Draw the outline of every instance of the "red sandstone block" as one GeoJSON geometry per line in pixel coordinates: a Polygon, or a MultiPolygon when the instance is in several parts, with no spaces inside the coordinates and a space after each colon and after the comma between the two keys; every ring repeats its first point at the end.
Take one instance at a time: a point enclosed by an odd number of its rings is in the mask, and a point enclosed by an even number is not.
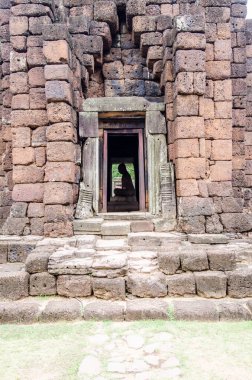
{"type": "Polygon", "coordinates": [[[232,161],[216,161],[215,164],[210,166],[210,179],[213,181],[228,181],[232,180],[232,161]]]}
{"type": "Polygon", "coordinates": [[[135,44],[139,44],[141,34],[145,32],[154,32],[156,29],[156,17],[144,16],[137,16],[133,18],[132,29],[133,29],[132,34],[133,32],[133,39],[135,44]]]}
{"type": "Polygon", "coordinates": [[[231,74],[231,72],[230,61],[210,61],[206,62],[206,68],[207,78],[213,79],[214,80],[229,79],[231,74]]]}
{"type": "Polygon", "coordinates": [[[176,140],[174,146],[174,156],[175,158],[192,157],[199,157],[199,143],[198,139],[178,139],[180,140],[176,140]]]}
{"type": "Polygon", "coordinates": [[[28,217],[36,218],[39,217],[43,217],[44,215],[44,209],[45,207],[43,203],[30,203],[28,206],[28,217]]]}
{"type": "Polygon", "coordinates": [[[47,145],[47,159],[50,161],[56,162],[65,161],[75,162],[76,158],[76,145],[71,142],[48,142],[47,145]]]}
{"type": "Polygon", "coordinates": [[[30,69],[28,73],[29,85],[32,87],[44,87],[45,83],[44,71],[43,67],[35,67],[31,69],[30,69]]]}
{"type": "Polygon", "coordinates": [[[229,40],[216,40],[214,44],[214,54],[215,60],[224,61],[229,61],[231,58],[232,54],[231,45],[231,41],[229,40]]]}
{"type": "Polygon", "coordinates": [[[200,108],[199,112],[200,116],[202,116],[206,119],[214,119],[215,115],[214,110],[214,103],[212,99],[205,98],[201,97],[200,100],[200,108]]]}
{"type": "Polygon", "coordinates": [[[12,96],[11,108],[14,110],[21,109],[25,110],[29,109],[29,95],[27,94],[18,94],[14,96],[12,96]]]}
{"type": "Polygon", "coordinates": [[[225,101],[221,102],[215,102],[214,107],[215,105],[215,117],[217,118],[228,119],[232,118],[232,102],[230,101],[225,101]]]}
{"type": "Polygon", "coordinates": [[[31,88],[30,91],[30,108],[33,109],[45,109],[46,107],[46,102],[45,89],[43,88],[31,88]]]}
{"type": "Polygon", "coordinates": [[[196,117],[192,116],[193,117],[177,117],[175,123],[175,135],[176,139],[191,138],[204,137],[205,133],[204,128],[204,118],[200,117],[196,117]]]}
{"type": "Polygon", "coordinates": [[[54,205],[46,205],[45,208],[45,222],[48,223],[57,222],[61,222],[74,219],[73,218],[73,208],[72,206],[54,205]]]}
{"type": "Polygon", "coordinates": [[[212,143],[211,160],[214,160],[227,161],[232,159],[232,140],[213,140],[212,143]]]}
{"type": "Polygon", "coordinates": [[[194,89],[193,86],[193,84],[194,74],[190,72],[189,73],[185,72],[179,72],[176,77],[175,85],[178,94],[192,94],[194,89]]]}
{"type": "Polygon", "coordinates": [[[45,181],[48,182],[64,182],[75,183],[76,181],[76,167],[75,163],[71,162],[47,162],[45,172],[45,181]]]}
{"type": "Polygon", "coordinates": [[[178,95],[175,99],[175,103],[174,114],[177,116],[198,116],[199,112],[199,105],[198,96],[194,95],[178,95]]]}
{"type": "Polygon", "coordinates": [[[106,63],[104,64],[102,70],[103,74],[105,78],[110,80],[113,79],[124,79],[124,71],[123,64],[119,61],[114,61],[116,62],[106,63]]]}
{"type": "Polygon", "coordinates": [[[205,122],[206,138],[215,139],[228,139],[232,138],[232,120],[230,119],[216,119],[214,120],[208,120],[205,122]]]}
{"type": "Polygon", "coordinates": [[[27,71],[27,66],[26,53],[22,53],[14,51],[11,51],[10,54],[10,71],[11,73],[18,72],[27,71]]]}
{"type": "Polygon", "coordinates": [[[214,100],[217,101],[221,101],[232,100],[232,80],[230,79],[226,79],[228,80],[216,81],[214,83],[214,100]]]}
{"type": "Polygon", "coordinates": [[[37,184],[21,184],[15,185],[13,189],[12,196],[13,201],[22,202],[41,202],[43,201],[44,191],[44,184],[40,183],[35,183],[37,184]]]}
{"type": "Polygon", "coordinates": [[[163,42],[162,37],[162,33],[158,32],[151,32],[149,33],[145,33],[141,35],[140,44],[140,50],[143,57],[146,57],[149,47],[154,45],[161,46],[162,46],[163,42]]]}
{"type": "Polygon", "coordinates": [[[56,41],[45,41],[44,43],[43,50],[45,58],[48,63],[68,63],[70,59],[70,52],[69,47],[67,42],[63,40],[60,40],[56,41]]]}
{"type": "Polygon", "coordinates": [[[28,32],[28,17],[22,16],[18,17],[12,16],[10,18],[10,34],[13,36],[21,35],[23,34],[27,34],[28,32]]]}
{"type": "Polygon", "coordinates": [[[103,1],[95,2],[94,5],[94,20],[98,21],[107,22],[110,27],[112,33],[114,33],[118,30],[119,26],[119,22],[117,13],[117,9],[116,4],[112,1],[110,1],[106,0],[108,1],[103,1]]]}
{"type": "Polygon", "coordinates": [[[10,90],[12,94],[15,94],[28,93],[29,91],[28,81],[28,77],[27,73],[23,72],[20,72],[16,73],[12,73],[10,76],[10,90]]]}
{"type": "Polygon", "coordinates": [[[53,183],[45,183],[44,204],[63,204],[61,205],[68,204],[72,204],[73,202],[73,188],[71,184],[63,182],[55,182],[53,183]]]}
{"type": "Polygon", "coordinates": [[[73,122],[73,115],[72,108],[69,104],[60,102],[56,102],[58,103],[49,103],[47,106],[48,117],[50,122],[53,123],[72,122],[73,122]]]}
{"type": "MultiPolygon", "coordinates": [[[[233,121],[233,126],[240,127],[245,127],[246,125],[246,119],[247,115],[246,114],[246,110],[242,109],[233,109],[232,113],[233,121]]],[[[247,104],[249,104],[248,102],[247,104]]]]}
{"type": "Polygon", "coordinates": [[[58,123],[47,127],[46,134],[47,141],[69,141],[76,142],[77,138],[76,133],[76,131],[72,123],[58,123]]]}
{"type": "Polygon", "coordinates": [[[13,180],[14,184],[19,184],[43,182],[44,174],[44,169],[36,167],[37,166],[14,166],[13,171],[13,180]]]}
{"type": "Polygon", "coordinates": [[[39,17],[30,17],[29,20],[29,29],[30,33],[34,35],[38,35],[42,34],[43,30],[45,25],[50,24],[52,23],[51,18],[47,16],[43,16],[39,17]]]}
{"type": "Polygon", "coordinates": [[[206,42],[205,35],[201,33],[195,33],[183,32],[177,34],[176,39],[174,45],[174,49],[177,50],[197,49],[201,50],[205,50],[206,44],[206,42]]]}
{"type": "Polygon", "coordinates": [[[12,111],[11,118],[11,123],[13,127],[30,127],[35,128],[41,126],[47,125],[48,122],[47,113],[45,110],[24,110],[19,111],[12,111]]]}
{"type": "Polygon", "coordinates": [[[175,69],[176,73],[181,72],[201,72],[205,71],[205,52],[198,50],[180,50],[176,52],[175,59],[175,69]]]}
{"type": "Polygon", "coordinates": [[[9,20],[10,16],[10,10],[8,9],[2,9],[2,8],[1,6],[0,21],[0,26],[7,24],[9,20]]]}
{"type": "Polygon", "coordinates": [[[189,179],[187,180],[177,180],[176,183],[177,196],[181,197],[188,196],[194,196],[199,195],[199,191],[197,181],[196,179],[189,179]]]}
{"type": "Polygon", "coordinates": [[[13,148],[29,147],[31,144],[31,132],[30,128],[25,128],[20,127],[22,128],[12,128],[12,144],[13,148]]]}
{"type": "Polygon", "coordinates": [[[27,39],[27,46],[30,47],[43,47],[43,37],[41,36],[29,36],[27,39]]]}
{"type": "Polygon", "coordinates": [[[13,49],[16,51],[21,52],[25,52],[27,48],[27,37],[23,36],[13,36],[9,38],[13,49]]]}
{"type": "Polygon", "coordinates": [[[27,52],[27,61],[29,68],[38,66],[45,65],[46,63],[45,57],[43,53],[43,49],[40,47],[28,47],[27,52]]]}
{"type": "Polygon", "coordinates": [[[71,88],[70,84],[64,81],[57,81],[53,80],[55,81],[47,81],[45,87],[46,98],[48,102],[68,102],[66,103],[73,104],[73,100],[71,88]]]}
{"type": "Polygon", "coordinates": [[[48,80],[65,80],[69,82],[70,82],[74,79],[73,78],[72,72],[67,64],[62,64],[60,65],[47,65],[44,67],[44,71],[45,79],[48,80]]]}
{"type": "Polygon", "coordinates": [[[44,127],[39,127],[34,130],[33,129],[32,136],[32,146],[46,146],[46,128],[44,127]]]}
{"type": "Polygon", "coordinates": [[[176,170],[176,178],[179,179],[196,179],[205,178],[206,172],[206,163],[205,158],[177,158],[175,162],[176,162],[175,166],[176,170]]]}
{"type": "Polygon", "coordinates": [[[69,236],[73,236],[73,226],[71,222],[67,221],[66,222],[50,223],[45,223],[44,228],[44,235],[50,237],[58,237],[69,236]]]}
{"type": "Polygon", "coordinates": [[[13,148],[12,154],[13,158],[13,164],[16,165],[27,165],[34,162],[35,158],[35,153],[33,148],[31,147],[26,147],[22,148],[13,148]]]}
{"type": "Polygon", "coordinates": [[[46,151],[45,147],[38,147],[36,148],[35,149],[35,161],[37,166],[41,167],[45,165],[46,161],[46,151]]]}
{"type": "Polygon", "coordinates": [[[11,10],[13,15],[17,16],[21,16],[26,15],[31,17],[32,16],[37,16],[48,15],[52,15],[49,7],[45,6],[42,4],[20,4],[18,5],[12,6],[11,10]]]}

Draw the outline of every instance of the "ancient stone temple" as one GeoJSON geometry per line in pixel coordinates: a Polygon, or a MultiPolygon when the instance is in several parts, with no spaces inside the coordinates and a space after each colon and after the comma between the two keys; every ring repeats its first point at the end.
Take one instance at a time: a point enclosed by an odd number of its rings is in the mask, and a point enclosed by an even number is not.
{"type": "Polygon", "coordinates": [[[70,236],[88,226],[83,222],[109,212],[142,212],[152,220],[156,232],[173,230],[194,233],[246,232],[252,229],[251,201],[252,197],[252,81],[252,23],[246,18],[246,0],[203,0],[199,1],[167,0],[0,0],[1,66],[1,119],[0,224],[4,234],[59,236],[70,236]],[[131,197],[115,197],[112,190],[113,184],[112,167],[122,162],[132,165],[135,178],[135,195],[131,197]]]}
{"type": "MultiPolygon", "coordinates": [[[[147,314],[150,304],[135,302],[134,297],[183,297],[223,298],[227,296],[246,300],[236,303],[224,304],[193,301],[185,307],[195,311],[199,318],[218,319],[229,317],[250,319],[252,314],[252,303],[245,298],[252,296],[252,21],[246,19],[246,0],[0,0],[1,75],[0,186],[0,298],[15,300],[26,296],[53,295],[72,297],[93,296],[107,300],[125,300],[130,295],[126,309],[118,305],[120,318],[133,318],[138,312],[140,316],[167,317],[168,303],[151,303],[151,314],[147,314]]],[[[15,319],[5,303],[0,305],[0,321],[15,319]]],[[[40,318],[41,306],[32,313],[23,305],[21,316],[40,318]]],[[[177,317],[183,314],[183,305],[174,303],[177,317]]],[[[100,306],[91,306],[87,315],[97,315],[100,306]]],[[[102,303],[101,317],[105,308],[110,316],[114,309],[102,303]]],[[[64,315],[53,303],[52,308],[59,315],[64,315]]]]}

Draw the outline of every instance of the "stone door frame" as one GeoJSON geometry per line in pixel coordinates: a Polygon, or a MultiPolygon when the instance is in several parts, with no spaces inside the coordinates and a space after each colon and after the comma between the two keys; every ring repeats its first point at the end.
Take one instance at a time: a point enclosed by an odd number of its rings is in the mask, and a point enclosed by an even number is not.
{"type": "MultiPolygon", "coordinates": [[[[99,119],[121,117],[132,118],[141,116],[145,118],[145,126],[144,131],[147,142],[147,168],[149,203],[149,213],[155,216],[161,215],[165,216],[167,208],[167,200],[175,205],[175,190],[167,189],[167,184],[175,181],[169,181],[167,176],[171,175],[173,178],[173,165],[171,170],[171,164],[167,162],[167,131],[165,118],[162,113],[166,110],[164,103],[152,102],[140,97],[123,97],[119,98],[109,97],[103,98],[92,98],[86,99],[83,103],[83,112],[79,112],[79,134],[81,139],[85,140],[84,145],[84,156],[85,152],[85,144],[90,147],[88,155],[93,157],[87,161],[91,167],[82,168],[84,181],[83,188],[93,192],[91,209],[90,214],[98,214],[99,210],[99,119]],[[90,174],[85,180],[85,171],[90,174]]],[[[86,160],[83,158],[84,166],[86,160]]],[[[77,214],[76,218],[81,218],[77,214]]]]}

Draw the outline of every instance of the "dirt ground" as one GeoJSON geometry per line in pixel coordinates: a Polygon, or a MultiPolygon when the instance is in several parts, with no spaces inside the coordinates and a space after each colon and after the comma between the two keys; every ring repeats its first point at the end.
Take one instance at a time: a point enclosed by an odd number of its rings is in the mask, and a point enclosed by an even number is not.
{"type": "MultiPolygon", "coordinates": [[[[24,325],[0,325],[0,380],[73,380],[78,379],[77,373],[82,359],[94,349],[91,338],[97,335],[97,330],[102,331],[103,336],[107,336],[110,344],[117,340],[130,330],[135,336],[142,335],[150,336],[159,333],[168,333],[172,335],[173,354],[179,361],[179,366],[181,373],[180,377],[173,377],[188,380],[252,380],[252,322],[227,323],[229,322],[210,323],[165,321],[143,321],[139,322],[84,322],[24,325]]],[[[103,367],[106,363],[107,349],[104,345],[104,355],[100,359],[103,367]]],[[[128,379],[127,375],[121,379],[128,379]]],[[[105,378],[115,378],[103,376],[105,378]]]]}

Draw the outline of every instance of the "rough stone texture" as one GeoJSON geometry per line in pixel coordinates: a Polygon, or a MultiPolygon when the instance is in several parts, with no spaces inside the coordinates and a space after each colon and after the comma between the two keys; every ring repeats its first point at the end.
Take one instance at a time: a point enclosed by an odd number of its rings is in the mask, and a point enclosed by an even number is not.
{"type": "Polygon", "coordinates": [[[223,272],[213,271],[206,271],[199,273],[195,272],[195,277],[197,290],[197,294],[204,297],[209,298],[221,298],[226,296],[227,288],[227,277],[223,272]]]}
{"type": "Polygon", "coordinates": [[[208,264],[207,253],[204,251],[202,251],[193,250],[186,253],[181,254],[181,262],[182,270],[185,271],[201,271],[206,270],[209,268],[208,264]]]}
{"type": "Polygon", "coordinates": [[[39,310],[39,304],[34,302],[7,302],[3,303],[0,303],[0,322],[1,324],[6,323],[15,323],[26,324],[34,323],[38,322],[39,310]]]}
{"type": "Polygon", "coordinates": [[[121,300],[125,299],[126,294],[125,291],[125,279],[121,278],[110,279],[104,278],[93,278],[92,283],[93,290],[94,294],[95,297],[104,299],[105,300],[121,300]]]}
{"type": "Polygon", "coordinates": [[[178,269],[179,269],[180,265],[180,256],[178,252],[171,252],[167,251],[169,252],[159,252],[158,255],[158,260],[159,268],[163,273],[168,274],[175,274],[178,269]]]}
{"type": "Polygon", "coordinates": [[[57,281],[57,293],[60,295],[68,297],[83,297],[90,296],[92,292],[91,281],[90,276],[72,275],[59,275],[57,281]]]}
{"type": "Polygon", "coordinates": [[[79,301],[71,299],[62,301],[49,301],[42,312],[41,313],[39,317],[39,321],[44,322],[54,322],[60,320],[65,320],[70,321],[80,319],[82,315],[81,309],[81,305],[79,301]]]}
{"type": "Polygon", "coordinates": [[[0,275],[0,298],[2,299],[17,300],[21,298],[29,296],[28,295],[28,287],[29,275],[28,273],[19,271],[20,272],[1,272],[0,275]]]}
{"type": "Polygon", "coordinates": [[[31,253],[27,258],[25,263],[26,271],[29,273],[33,273],[46,272],[47,270],[49,258],[52,253],[54,249],[54,247],[46,247],[46,249],[41,248],[41,249],[38,248],[31,253]]]}
{"type": "Polygon", "coordinates": [[[99,301],[95,302],[92,302],[84,306],[84,308],[83,315],[85,320],[109,320],[120,321],[124,320],[124,306],[118,303],[114,302],[113,303],[109,301],[99,301]]]}
{"type": "Polygon", "coordinates": [[[180,274],[177,274],[169,276],[167,276],[168,294],[170,296],[181,296],[192,295],[196,294],[195,279],[193,274],[191,273],[184,273],[180,274]]]}
{"type": "Polygon", "coordinates": [[[29,289],[29,294],[33,296],[37,295],[42,296],[51,295],[55,295],[56,293],[56,280],[55,276],[52,275],[47,272],[41,272],[39,273],[31,274],[30,276],[29,289]]]}
{"type": "Polygon", "coordinates": [[[204,300],[197,300],[193,301],[173,301],[175,319],[181,320],[185,320],[212,321],[219,321],[219,315],[215,304],[204,300]]]}
{"type": "Polygon", "coordinates": [[[142,274],[129,274],[127,281],[127,288],[128,292],[135,296],[142,297],[162,297],[167,295],[167,288],[165,276],[166,275],[159,273],[155,274],[148,275],[142,274]]]}
{"type": "Polygon", "coordinates": [[[241,303],[227,302],[223,301],[225,302],[221,302],[218,306],[219,311],[220,321],[238,321],[251,320],[251,313],[246,307],[245,303],[241,303]]]}
{"type": "Polygon", "coordinates": [[[228,272],[228,295],[231,297],[238,298],[251,297],[252,295],[252,268],[247,268],[249,269],[243,268],[245,269],[238,269],[232,272],[228,272]]]}
{"type": "Polygon", "coordinates": [[[126,321],[143,320],[152,319],[150,320],[159,319],[165,319],[165,321],[168,317],[167,311],[168,309],[168,305],[165,301],[159,300],[153,300],[140,299],[136,300],[131,300],[127,301],[126,306],[126,310],[125,319],[126,321]]]}

